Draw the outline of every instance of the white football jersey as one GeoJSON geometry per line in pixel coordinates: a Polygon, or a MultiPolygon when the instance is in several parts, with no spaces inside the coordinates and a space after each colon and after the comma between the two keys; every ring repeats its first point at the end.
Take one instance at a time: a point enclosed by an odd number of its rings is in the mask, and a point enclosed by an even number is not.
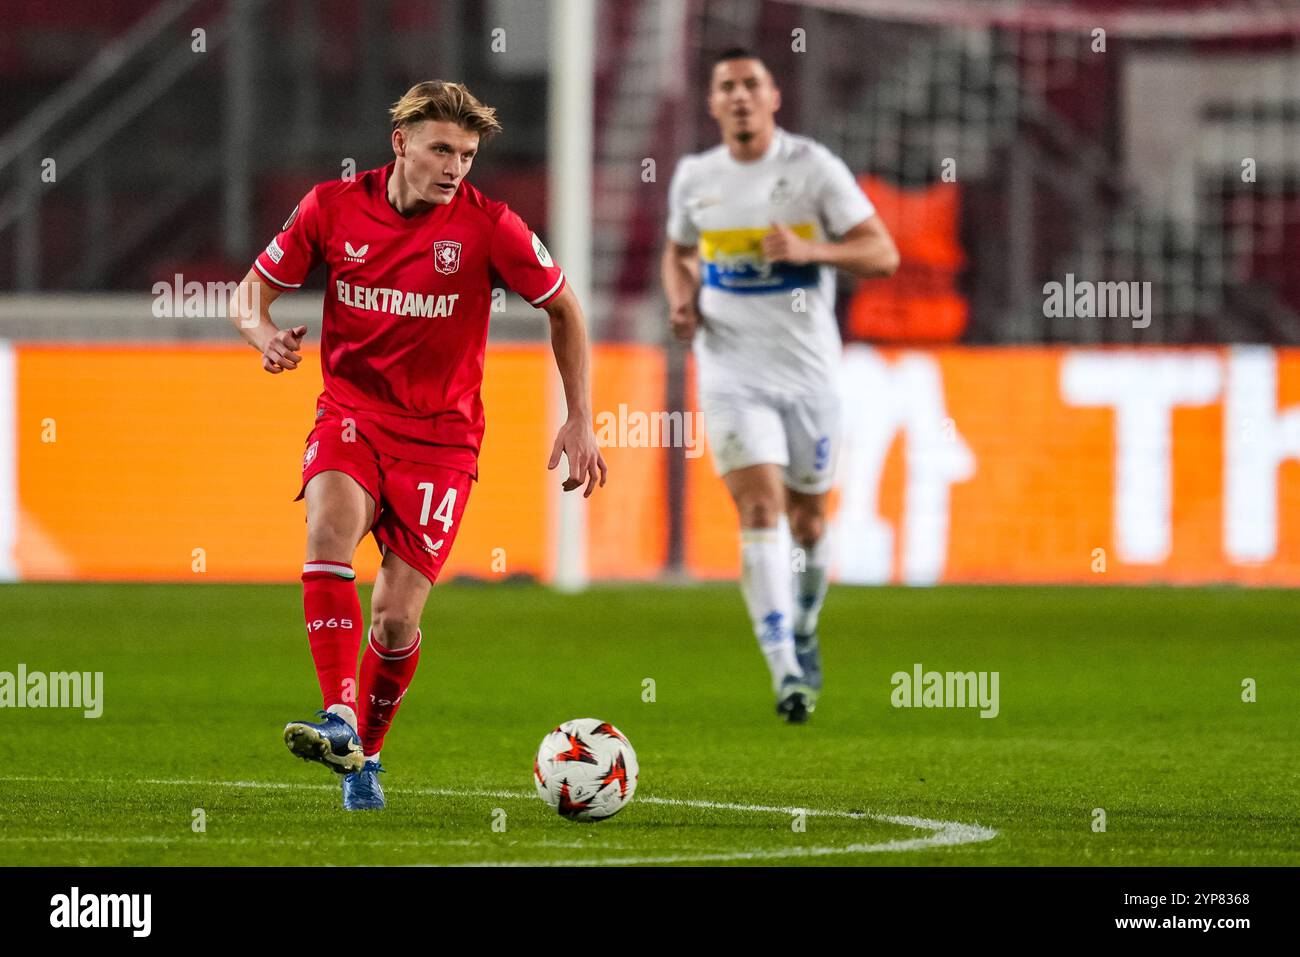
{"type": "Polygon", "coordinates": [[[765,156],[751,162],[735,161],[725,144],[681,159],[672,179],[667,234],[675,244],[698,247],[702,286],[699,303],[703,324],[694,341],[701,391],[726,393],[760,391],[784,394],[809,394],[835,387],[841,347],[834,311],[835,279],[832,266],[768,262],[762,255],[761,240],[775,222],[786,226],[804,238],[816,241],[838,238],[876,212],[844,162],[816,141],[777,129],[765,156]]]}

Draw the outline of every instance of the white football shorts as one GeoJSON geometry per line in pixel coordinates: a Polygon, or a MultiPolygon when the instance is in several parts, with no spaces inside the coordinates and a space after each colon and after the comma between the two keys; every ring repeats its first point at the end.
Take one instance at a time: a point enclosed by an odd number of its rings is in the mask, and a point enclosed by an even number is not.
{"type": "Polygon", "coordinates": [[[770,463],[782,466],[784,483],[789,489],[807,494],[822,494],[832,487],[839,448],[840,403],[837,393],[827,391],[808,395],[782,396],[758,392],[740,393],[703,393],[700,397],[700,406],[714,463],[720,475],[756,464],[770,463]]]}

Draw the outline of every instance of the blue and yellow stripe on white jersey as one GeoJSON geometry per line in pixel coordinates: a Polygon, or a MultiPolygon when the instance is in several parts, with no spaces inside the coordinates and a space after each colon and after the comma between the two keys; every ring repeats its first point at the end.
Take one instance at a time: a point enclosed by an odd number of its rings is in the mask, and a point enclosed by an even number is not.
{"type": "MultiPolygon", "coordinates": [[[[717,230],[704,230],[700,232],[698,245],[703,285],[728,292],[742,294],[779,292],[818,285],[819,267],[814,263],[799,265],[781,262],[769,262],[763,257],[761,242],[771,227],[717,230]]],[[[812,240],[816,237],[814,223],[798,223],[788,227],[803,239],[812,240]]]]}

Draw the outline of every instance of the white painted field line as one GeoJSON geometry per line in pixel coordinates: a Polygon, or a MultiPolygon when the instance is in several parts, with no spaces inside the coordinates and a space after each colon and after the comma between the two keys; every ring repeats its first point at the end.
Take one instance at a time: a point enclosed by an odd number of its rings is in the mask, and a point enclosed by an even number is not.
{"type": "MultiPolygon", "coordinates": [[[[131,835],[126,836],[65,834],[61,835],[0,836],[0,844],[151,844],[167,845],[184,843],[192,846],[209,844],[302,847],[320,848],[320,840],[297,840],[277,838],[224,838],[205,835],[131,835]]],[[[396,840],[348,841],[348,846],[381,847],[476,846],[488,842],[466,839],[424,840],[396,840]]]]}
{"type": "MultiPolygon", "coordinates": [[[[887,853],[957,846],[988,841],[997,836],[998,831],[987,827],[908,816],[797,807],[788,807],[644,796],[637,799],[640,803],[752,813],[767,813],[791,816],[801,811],[804,815],[857,820],[871,820],[930,831],[926,836],[884,842],[826,846],[776,848],[650,856],[610,857],[541,862],[495,861],[472,862],[464,866],[603,866],[769,860],[788,858],[815,858],[848,854],[887,853]]],[[[298,790],[334,790],[332,786],[321,784],[243,781],[206,781],[187,779],[147,779],[138,783],[165,786],[215,786],[253,789],[298,790]]],[[[535,799],[535,792],[476,789],[429,788],[399,788],[390,792],[453,797],[489,797],[505,799],[535,799]]],[[[5,777],[1,781],[36,781],[68,783],[74,779],[5,777]]]]}
{"type": "Polygon", "coordinates": [[[837,855],[910,851],[980,842],[996,837],[996,831],[975,826],[953,824],[951,828],[939,831],[927,837],[876,843],[865,843],[836,846],[792,847],[782,848],[651,856],[607,857],[597,859],[551,860],[532,862],[483,860],[454,865],[469,867],[587,867],[662,864],[678,864],[770,860],[796,858],[816,858],[837,855]]]}
{"type": "MultiPolygon", "coordinates": [[[[23,836],[0,835],[0,844],[143,844],[169,845],[178,844],[198,845],[273,846],[319,848],[322,844],[318,839],[300,840],[277,838],[226,838],[210,836],[174,835],[128,835],[124,836],[69,834],[23,836]]],[[[345,843],[347,847],[417,848],[485,846],[495,844],[513,848],[562,848],[569,849],[590,847],[586,842],[544,840],[528,841],[493,841],[466,839],[415,840],[411,839],[377,840],[349,840],[345,843]]],[[[620,850],[627,845],[614,845],[620,850]]]]}

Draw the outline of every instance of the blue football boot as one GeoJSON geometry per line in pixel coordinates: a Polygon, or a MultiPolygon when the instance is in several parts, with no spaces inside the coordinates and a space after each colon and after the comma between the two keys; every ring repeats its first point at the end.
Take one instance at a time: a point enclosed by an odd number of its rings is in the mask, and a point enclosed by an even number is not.
{"type": "Polygon", "coordinates": [[[805,680],[810,687],[816,692],[820,692],[822,688],[822,670],[818,637],[815,631],[810,635],[794,635],[796,658],[804,674],[805,680]]]}
{"type": "Polygon", "coordinates": [[[343,806],[345,810],[381,810],[385,808],[385,799],[378,775],[385,771],[377,760],[366,760],[361,770],[345,775],[342,779],[343,806]]]}
{"type": "Polygon", "coordinates": [[[817,692],[809,684],[806,679],[788,675],[782,681],[777,696],[776,712],[788,723],[795,724],[804,723],[815,707],[817,692]]]}
{"type": "Polygon", "coordinates": [[[291,752],[304,759],[320,762],[340,774],[349,774],[360,770],[364,763],[363,748],[355,731],[347,721],[338,715],[320,710],[317,715],[321,722],[298,721],[287,724],[284,730],[284,741],[291,752]]]}

